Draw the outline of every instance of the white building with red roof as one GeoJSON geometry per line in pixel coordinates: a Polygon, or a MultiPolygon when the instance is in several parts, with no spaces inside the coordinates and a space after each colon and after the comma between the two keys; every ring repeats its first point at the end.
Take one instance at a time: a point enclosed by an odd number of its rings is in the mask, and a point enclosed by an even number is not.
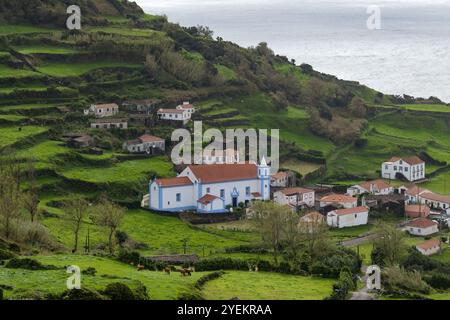
{"type": "Polygon", "coordinates": [[[355,196],[367,193],[374,195],[386,195],[394,193],[394,188],[383,180],[379,179],[377,180],[364,182],[350,187],[347,190],[347,194],[351,196],[355,196]]]}
{"type": "Polygon", "coordinates": [[[160,108],[157,112],[158,119],[162,120],[182,122],[184,124],[188,123],[191,118],[191,114],[188,110],[184,109],[166,109],[160,108]]]}
{"type": "Polygon", "coordinates": [[[359,207],[349,208],[330,211],[327,215],[327,223],[330,227],[335,228],[339,228],[352,227],[361,225],[365,225],[368,223],[368,219],[369,209],[363,205],[359,207]]]}
{"type": "Polygon", "coordinates": [[[320,199],[320,206],[321,208],[329,206],[341,207],[346,208],[352,208],[357,207],[357,198],[352,197],[352,196],[340,194],[330,194],[325,196],[320,199]]]}
{"type": "Polygon", "coordinates": [[[411,235],[422,236],[427,236],[439,232],[439,230],[438,223],[432,220],[424,218],[418,218],[407,223],[405,227],[405,228],[411,235]]]}
{"type": "Polygon", "coordinates": [[[177,106],[176,109],[180,110],[184,110],[186,111],[192,116],[193,113],[195,113],[195,107],[189,102],[183,102],[183,104],[177,106]]]}
{"type": "Polygon", "coordinates": [[[408,158],[394,157],[388,161],[383,163],[381,168],[382,178],[389,179],[396,179],[398,174],[402,175],[409,181],[415,181],[424,179],[426,171],[425,166],[425,161],[416,156],[406,157],[408,158]]]}
{"type": "Polygon", "coordinates": [[[281,205],[287,205],[291,206],[295,208],[314,207],[315,203],[315,191],[307,188],[296,187],[294,188],[286,188],[278,191],[274,193],[274,201],[281,205]]]}
{"type": "Polygon", "coordinates": [[[246,204],[253,200],[270,200],[270,169],[264,158],[259,166],[251,163],[229,164],[195,165],[191,165],[181,172],[178,177],[166,179],[157,179],[150,182],[149,189],[149,207],[151,210],[171,212],[194,211],[201,213],[220,213],[227,212],[229,207],[236,207],[241,203],[246,204]]]}
{"type": "Polygon", "coordinates": [[[441,250],[441,241],[438,239],[431,239],[424,242],[417,245],[416,244],[416,249],[424,255],[428,256],[436,254],[440,252],[441,250]]]}

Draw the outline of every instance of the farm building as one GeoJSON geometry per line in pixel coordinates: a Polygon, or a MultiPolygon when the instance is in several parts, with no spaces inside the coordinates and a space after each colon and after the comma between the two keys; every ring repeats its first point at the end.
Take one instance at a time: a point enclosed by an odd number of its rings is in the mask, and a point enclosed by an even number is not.
{"type": "Polygon", "coordinates": [[[295,186],[296,182],[296,177],[294,172],[290,171],[279,171],[279,172],[271,176],[271,187],[275,187],[275,188],[279,187],[284,188],[295,186]]]}
{"type": "Polygon", "coordinates": [[[191,118],[191,114],[188,110],[182,109],[159,109],[157,112],[158,119],[162,120],[182,122],[184,124],[188,123],[191,118]]]}
{"type": "Polygon", "coordinates": [[[408,204],[413,203],[418,203],[422,194],[427,193],[431,192],[430,191],[426,189],[420,187],[416,185],[412,185],[408,187],[401,186],[399,189],[400,192],[405,194],[406,197],[406,201],[408,204]]]}
{"type": "Polygon", "coordinates": [[[416,204],[412,205],[405,205],[405,215],[410,218],[425,218],[429,216],[430,214],[430,208],[425,205],[421,205],[416,204]]]}
{"type": "Polygon", "coordinates": [[[110,118],[106,119],[98,119],[94,121],[91,122],[91,128],[98,129],[116,129],[114,128],[123,129],[127,129],[128,127],[128,123],[126,119],[113,119],[110,118]]]}
{"type": "Polygon", "coordinates": [[[69,133],[64,135],[63,134],[63,138],[66,142],[68,146],[75,148],[86,148],[91,147],[95,145],[94,140],[94,138],[89,135],[80,133],[69,133]]]}
{"type": "Polygon", "coordinates": [[[320,199],[320,206],[321,208],[329,206],[341,207],[346,208],[353,208],[357,206],[357,199],[353,197],[348,195],[336,194],[331,194],[325,196],[320,199]]]}
{"type": "Polygon", "coordinates": [[[297,187],[295,188],[288,188],[280,190],[275,192],[273,197],[275,202],[281,205],[289,205],[295,209],[299,209],[307,207],[314,207],[315,203],[315,191],[310,189],[297,187]]]}
{"type": "Polygon", "coordinates": [[[327,214],[327,223],[330,227],[337,228],[354,227],[352,226],[367,225],[368,221],[369,208],[362,206],[358,207],[350,208],[346,209],[342,209],[331,211],[327,214]]]}
{"type": "Polygon", "coordinates": [[[392,194],[394,192],[394,188],[383,180],[379,179],[377,180],[364,182],[350,187],[347,190],[347,194],[351,196],[355,196],[363,194],[384,195],[392,194]]]}
{"type": "Polygon", "coordinates": [[[240,161],[239,152],[233,149],[218,150],[214,149],[205,149],[204,148],[203,153],[202,163],[207,164],[228,164],[239,163],[240,161]]]}
{"type": "Polygon", "coordinates": [[[309,213],[304,216],[300,218],[298,226],[300,231],[304,233],[313,233],[319,231],[321,228],[326,227],[325,218],[323,215],[318,212],[314,211],[314,212],[309,213]]]}
{"type": "Polygon", "coordinates": [[[151,113],[152,109],[161,101],[157,99],[145,99],[139,100],[135,99],[137,100],[128,100],[122,103],[122,107],[126,110],[130,112],[134,112],[147,114],[151,113]]]}
{"type": "Polygon", "coordinates": [[[91,105],[89,109],[84,110],[84,114],[87,115],[93,115],[98,118],[113,116],[119,113],[119,107],[118,105],[114,103],[109,103],[111,104],[95,104],[91,105]]]}
{"type": "Polygon", "coordinates": [[[439,232],[438,223],[435,222],[431,220],[424,218],[418,218],[406,224],[406,229],[411,235],[422,236],[427,236],[439,232]]]}
{"type": "Polygon", "coordinates": [[[429,240],[424,242],[416,246],[416,249],[424,255],[428,256],[439,253],[441,249],[441,241],[437,239],[431,239],[429,240]]]}
{"type": "Polygon", "coordinates": [[[403,194],[399,194],[393,193],[394,194],[382,195],[374,195],[370,194],[368,195],[364,195],[362,199],[362,205],[371,208],[369,209],[374,209],[389,212],[395,213],[399,215],[403,215],[405,206],[405,197],[403,194]]]}
{"type": "Polygon", "coordinates": [[[153,154],[157,151],[165,151],[165,140],[161,138],[146,134],[145,134],[135,139],[137,140],[132,140],[128,141],[123,144],[123,149],[124,149],[131,153],[144,153],[153,154]]]}
{"type": "Polygon", "coordinates": [[[264,157],[260,165],[248,163],[238,164],[190,165],[179,174],[177,178],[159,179],[151,181],[149,187],[149,208],[153,210],[171,212],[175,212],[188,211],[192,210],[201,213],[222,213],[227,212],[229,207],[236,207],[241,203],[245,204],[257,199],[266,200],[270,200],[270,168],[266,163],[264,157]]]}
{"type": "Polygon", "coordinates": [[[421,180],[425,178],[425,161],[416,156],[404,158],[398,157],[393,157],[388,161],[383,163],[381,170],[382,174],[382,178],[389,179],[391,180],[396,179],[399,175],[405,178],[409,181],[414,181],[421,180]]]}

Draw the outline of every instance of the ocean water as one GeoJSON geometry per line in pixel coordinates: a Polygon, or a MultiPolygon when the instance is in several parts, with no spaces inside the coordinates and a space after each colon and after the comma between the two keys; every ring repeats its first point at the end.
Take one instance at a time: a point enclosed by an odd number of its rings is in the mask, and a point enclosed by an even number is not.
{"type": "Polygon", "coordinates": [[[245,47],[254,46],[264,41],[277,53],[294,59],[299,63],[310,63],[316,70],[335,75],[342,79],[355,80],[388,94],[407,94],[419,97],[435,96],[450,103],[450,1],[405,0],[401,1],[387,0],[333,0],[205,0],[138,0],[137,2],[149,13],[167,14],[170,21],[189,26],[201,24],[209,26],[216,35],[245,47]],[[370,15],[366,12],[369,5],[378,5],[381,13],[381,30],[371,30],[367,29],[367,21],[370,15]]]}

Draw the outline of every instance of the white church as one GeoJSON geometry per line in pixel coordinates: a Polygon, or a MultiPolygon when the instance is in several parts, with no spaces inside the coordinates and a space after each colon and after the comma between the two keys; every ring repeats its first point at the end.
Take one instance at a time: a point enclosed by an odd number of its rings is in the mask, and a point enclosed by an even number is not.
{"type": "Polygon", "coordinates": [[[150,182],[149,187],[149,196],[148,203],[151,210],[170,212],[178,212],[190,210],[196,211],[199,213],[223,213],[228,212],[230,207],[236,207],[241,203],[246,204],[253,200],[270,200],[270,168],[263,157],[260,165],[252,163],[226,164],[196,165],[190,165],[175,178],[161,179],[156,179],[150,182]]]}

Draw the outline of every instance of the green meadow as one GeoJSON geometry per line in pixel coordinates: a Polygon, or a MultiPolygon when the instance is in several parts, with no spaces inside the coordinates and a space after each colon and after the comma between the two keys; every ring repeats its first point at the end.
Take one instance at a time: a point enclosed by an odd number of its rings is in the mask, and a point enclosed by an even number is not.
{"type": "Polygon", "coordinates": [[[73,77],[80,76],[86,73],[97,69],[110,68],[132,68],[130,69],[140,68],[141,66],[137,64],[120,62],[106,61],[97,61],[99,62],[79,63],[62,63],[58,62],[46,63],[39,67],[38,70],[43,73],[51,76],[60,77],[73,77]]]}
{"type": "Polygon", "coordinates": [[[47,127],[37,126],[25,126],[21,127],[15,126],[10,127],[0,127],[0,148],[7,147],[5,146],[11,145],[21,140],[32,137],[38,135],[47,131],[48,129],[47,127]]]}

